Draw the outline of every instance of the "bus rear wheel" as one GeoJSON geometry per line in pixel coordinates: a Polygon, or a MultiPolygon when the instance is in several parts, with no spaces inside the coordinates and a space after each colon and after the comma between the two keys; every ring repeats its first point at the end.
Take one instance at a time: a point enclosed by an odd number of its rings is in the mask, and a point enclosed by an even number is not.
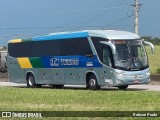
{"type": "Polygon", "coordinates": [[[128,85],[123,85],[125,86],[119,86],[117,87],[121,90],[124,90],[128,88],[128,85]]]}
{"type": "Polygon", "coordinates": [[[36,86],[35,79],[33,75],[31,74],[30,73],[27,77],[27,87],[31,88],[35,88],[36,86]]]}
{"type": "Polygon", "coordinates": [[[88,85],[87,85],[89,89],[94,90],[96,90],[100,88],[100,86],[98,86],[98,83],[96,78],[95,75],[94,76],[93,74],[89,76],[88,85]]]}

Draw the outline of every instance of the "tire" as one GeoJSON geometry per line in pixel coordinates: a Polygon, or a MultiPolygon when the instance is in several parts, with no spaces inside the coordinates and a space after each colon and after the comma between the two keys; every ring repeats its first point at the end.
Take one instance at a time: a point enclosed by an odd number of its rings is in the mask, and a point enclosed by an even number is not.
{"type": "Polygon", "coordinates": [[[128,85],[123,85],[125,86],[119,86],[117,87],[121,90],[124,90],[128,88],[128,85]]]}
{"type": "Polygon", "coordinates": [[[95,90],[100,89],[100,86],[98,86],[98,83],[96,78],[95,75],[93,75],[93,74],[89,76],[89,78],[87,86],[90,90],[95,90]]]}
{"type": "Polygon", "coordinates": [[[32,88],[38,87],[36,85],[34,76],[31,74],[30,73],[27,77],[27,87],[32,88]]]}

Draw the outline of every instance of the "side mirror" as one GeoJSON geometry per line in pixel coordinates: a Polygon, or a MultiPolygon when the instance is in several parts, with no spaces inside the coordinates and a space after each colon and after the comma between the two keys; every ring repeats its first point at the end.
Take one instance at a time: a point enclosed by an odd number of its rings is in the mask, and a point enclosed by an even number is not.
{"type": "Polygon", "coordinates": [[[150,46],[151,47],[151,51],[153,55],[155,51],[154,46],[152,43],[146,41],[142,41],[145,42],[143,43],[150,46]]]}

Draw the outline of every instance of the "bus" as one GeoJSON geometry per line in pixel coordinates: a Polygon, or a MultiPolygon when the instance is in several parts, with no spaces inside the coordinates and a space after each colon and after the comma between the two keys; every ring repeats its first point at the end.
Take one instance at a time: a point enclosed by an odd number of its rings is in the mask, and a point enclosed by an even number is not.
{"type": "Polygon", "coordinates": [[[126,89],[130,85],[146,84],[150,82],[150,76],[149,65],[146,51],[143,44],[148,44],[151,48],[153,54],[154,48],[153,44],[143,40],[136,34],[130,32],[118,30],[85,30],[83,31],[68,32],[52,33],[47,35],[34,37],[27,39],[16,39],[8,41],[8,49],[7,62],[9,78],[9,81],[19,83],[26,83],[28,87],[40,87],[43,85],[50,85],[54,87],[62,87],[65,85],[85,85],[89,89],[96,90],[103,86],[113,87],[117,87],[120,89],[126,89]]]}

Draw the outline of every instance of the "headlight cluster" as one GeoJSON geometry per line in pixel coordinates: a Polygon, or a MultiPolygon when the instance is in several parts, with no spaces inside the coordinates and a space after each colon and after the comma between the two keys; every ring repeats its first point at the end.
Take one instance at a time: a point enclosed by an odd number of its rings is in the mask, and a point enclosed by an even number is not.
{"type": "Polygon", "coordinates": [[[149,76],[150,76],[150,72],[147,72],[146,75],[149,76]]]}
{"type": "Polygon", "coordinates": [[[118,77],[126,77],[126,75],[121,73],[116,73],[114,74],[118,77]]]}

